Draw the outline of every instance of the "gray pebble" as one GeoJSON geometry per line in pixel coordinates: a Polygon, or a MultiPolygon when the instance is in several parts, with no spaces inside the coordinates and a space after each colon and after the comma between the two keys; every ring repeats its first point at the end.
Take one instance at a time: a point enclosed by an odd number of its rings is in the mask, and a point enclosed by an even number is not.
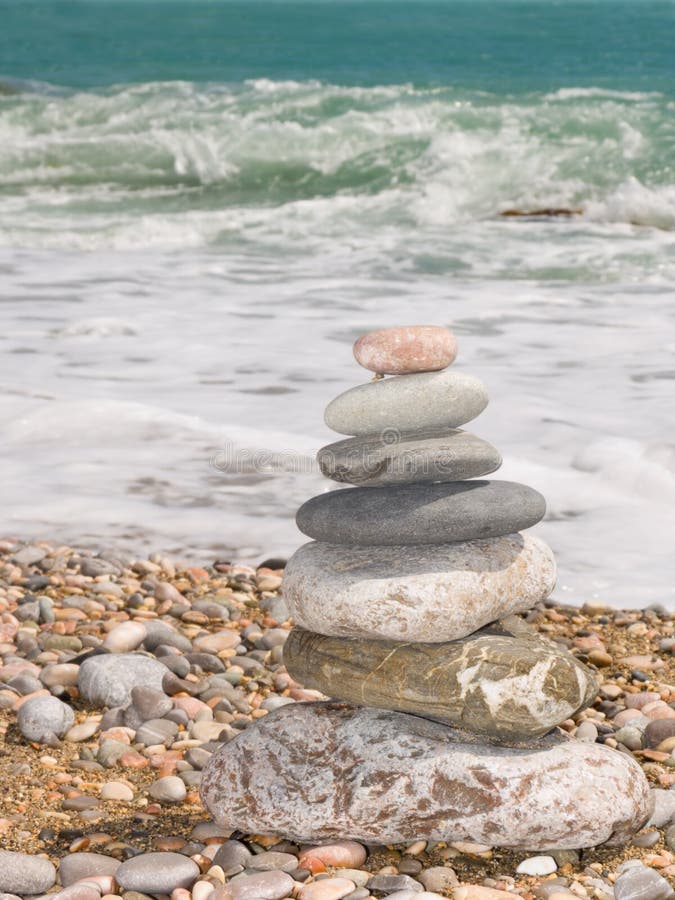
{"type": "Polygon", "coordinates": [[[179,729],[176,723],[167,719],[153,719],[144,722],[136,732],[135,741],[139,744],[146,746],[167,743],[172,740],[177,734],[179,729]]]}
{"type": "Polygon", "coordinates": [[[152,783],[149,788],[148,792],[152,798],[161,802],[182,802],[186,796],[186,787],[184,781],[179,777],[174,775],[170,775],[161,778],[152,783]]]}
{"type": "Polygon", "coordinates": [[[38,856],[23,853],[4,850],[0,850],[0,892],[15,893],[21,896],[26,895],[39,894],[48,890],[53,886],[56,880],[56,869],[50,861],[38,856]]]}
{"type": "Polygon", "coordinates": [[[427,891],[439,893],[453,888],[459,886],[459,881],[455,872],[452,868],[443,866],[435,866],[424,870],[419,876],[419,880],[427,891]]]}
{"type": "Polygon", "coordinates": [[[280,900],[291,895],[294,885],[294,881],[287,873],[279,871],[268,871],[264,872],[257,872],[251,875],[239,875],[227,883],[232,894],[233,900],[280,900]]]}
{"type": "Polygon", "coordinates": [[[256,871],[270,871],[277,870],[289,872],[298,867],[298,859],[295,855],[271,850],[258,854],[252,856],[245,866],[248,869],[256,871]]]}
{"type": "Polygon", "coordinates": [[[69,886],[79,880],[94,875],[114,875],[120,865],[120,861],[106,855],[90,852],[75,852],[61,859],[59,863],[59,880],[64,887],[69,886]]]}
{"type": "Polygon", "coordinates": [[[614,885],[614,900],[670,900],[675,897],[675,892],[664,878],[655,871],[645,866],[637,866],[626,870],[618,877],[614,885]]]}
{"type": "Polygon", "coordinates": [[[132,858],[122,863],[116,872],[115,877],[120,887],[126,890],[146,892],[153,894],[164,893],[169,894],[178,887],[190,888],[201,872],[195,862],[182,854],[169,852],[150,852],[132,858]]]}
{"type": "Polygon", "coordinates": [[[183,652],[191,650],[192,645],[190,640],[168,625],[158,620],[149,620],[144,622],[146,629],[146,637],[143,643],[146,649],[152,652],[161,644],[173,647],[183,652]]]}
{"type": "Polygon", "coordinates": [[[213,859],[213,864],[219,866],[226,871],[238,865],[246,867],[252,856],[250,850],[241,842],[234,840],[226,840],[216,853],[213,859]]]}
{"type": "Polygon", "coordinates": [[[644,827],[648,827],[661,828],[673,821],[675,814],[675,791],[666,790],[658,788],[652,788],[652,794],[655,802],[654,811],[651,817],[644,827]]]}
{"type": "Polygon", "coordinates": [[[392,893],[396,891],[413,891],[417,893],[424,891],[424,887],[417,881],[406,875],[395,875],[379,874],[372,877],[365,885],[368,890],[386,893],[392,893]]]}
{"type": "Polygon", "coordinates": [[[92,656],[83,661],[80,667],[78,686],[84,701],[95,707],[112,707],[125,706],[131,701],[131,689],[136,686],[147,686],[161,691],[163,677],[167,669],[157,660],[139,653],[119,653],[92,656]]]}
{"type": "Polygon", "coordinates": [[[42,743],[54,743],[54,737],[61,738],[74,723],[74,713],[71,707],[63,703],[55,697],[47,696],[40,696],[27,699],[20,708],[17,715],[17,720],[20,731],[27,740],[42,743]]]}

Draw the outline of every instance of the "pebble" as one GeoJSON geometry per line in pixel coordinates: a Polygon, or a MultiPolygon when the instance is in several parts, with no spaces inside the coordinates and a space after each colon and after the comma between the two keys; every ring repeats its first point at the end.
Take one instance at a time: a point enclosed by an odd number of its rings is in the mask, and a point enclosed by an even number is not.
{"type": "Polygon", "coordinates": [[[101,789],[100,798],[105,801],[110,801],[129,802],[133,801],[134,796],[134,792],[128,785],[121,782],[111,781],[103,784],[101,789]]]}
{"type": "Polygon", "coordinates": [[[423,892],[424,889],[420,882],[406,875],[397,875],[377,874],[367,882],[366,887],[371,891],[387,893],[391,893],[404,890],[419,893],[423,892]]]}
{"type": "Polygon", "coordinates": [[[589,720],[586,720],[580,724],[576,731],[575,736],[577,740],[593,743],[598,739],[598,730],[595,724],[589,720]]]}
{"type": "Polygon", "coordinates": [[[185,799],[187,792],[185,784],[179,777],[170,775],[161,778],[152,783],[149,788],[148,792],[152,798],[162,802],[176,803],[181,802],[185,799]]]}
{"type": "Polygon", "coordinates": [[[614,885],[614,900],[672,900],[675,896],[675,892],[666,879],[653,870],[644,866],[635,866],[624,871],[617,879],[614,885]]]}
{"type": "Polygon", "coordinates": [[[320,880],[303,886],[298,893],[299,900],[341,900],[351,894],[356,888],[355,884],[351,881],[342,877],[335,877],[320,880]]]}
{"type": "Polygon", "coordinates": [[[536,524],[543,518],[546,508],[543,496],[530,487],[512,481],[469,481],[341,489],[320,494],[305,502],[296,513],[296,524],[301,531],[314,540],[364,547],[375,545],[437,544],[441,534],[447,542],[470,541],[513,534],[536,524]]]}
{"type": "Polygon", "coordinates": [[[115,873],[116,881],[124,890],[146,892],[152,894],[169,893],[178,887],[189,888],[200,874],[199,866],[188,857],[172,852],[150,852],[132,858],[122,863],[115,873]]]}
{"type": "Polygon", "coordinates": [[[17,723],[22,734],[27,740],[39,743],[54,743],[56,739],[63,737],[74,722],[74,713],[72,708],[53,696],[30,697],[21,705],[17,715],[17,723]]]}
{"type": "Polygon", "coordinates": [[[298,859],[299,865],[314,871],[313,865],[318,862],[325,866],[337,868],[353,868],[357,869],[365,863],[367,855],[366,850],[360,843],[345,840],[327,844],[311,847],[300,852],[298,859]]]}
{"type": "Polygon", "coordinates": [[[526,534],[451,544],[390,547],[347,547],[314,542],[303,545],[289,560],[284,575],[284,594],[298,625],[322,635],[415,641],[433,643],[462,638],[490,622],[516,612],[526,611],[549,595],[555,585],[556,567],[551,549],[539,538],[526,534]]]}
{"type": "Polygon", "coordinates": [[[118,859],[94,852],[76,852],[64,857],[59,861],[59,881],[65,888],[89,876],[107,875],[114,876],[121,863],[118,859]]]}
{"type": "Polygon", "coordinates": [[[654,802],[654,810],[649,820],[644,827],[650,827],[661,828],[675,820],[675,791],[654,788],[651,792],[654,802]]]}
{"type": "Polygon", "coordinates": [[[516,871],[519,874],[523,874],[533,876],[545,876],[557,871],[557,865],[553,857],[542,855],[528,858],[524,860],[517,866],[516,871]]]}
{"type": "Polygon", "coordinates": [[[459,881],[455,872],[452,868],[444,866],[433,866],[422,871],[419,876],[419,880],[427,891],[433,892],[450,891],[459,885],[459,881]]]}
{"type": "Polygon", "coordinates": [[[32,895],[39,894],[48,890],[53,886],[56,880],[56,869],[50,861],[39,856],[0,849],[0,891],[22,895],[32,895]]]}
{"type": "Polygon", "coordinates": [[[475,377],[458,371],[443,371],[431,373],[416,373],[359,385],[341,394],[328,404],[324,416],[325,424],[332,430],[342,434],[356,436],[378,434],[387,434],[395,437],[400,433],[432,428],[456,428],[477,417],[487,407],[488,395],[484,385],[475,377]]]}
{"type": "Polygon", "coordinates": [[[126,706],[131,700],[131,689],[136,686],[145,685],[160,691],[166,668],[157,660],[139,653],[118,653],[92,656],[83,661],[80,667],[78,686],[83,699],[94,707],[115,707],[126,706]]]}
{"type": "Polygon", "coordinates": [[[103,648],[111,653],[127,653],[134,650],[140,646],[146,638],[147,632],[145,627],[141,622],[129,621],[116,626],[105,637],[102,644],[103,648]]]}
{"type": "Polygon", "coordinates": [[[298,867],[298,857],[292,854],[276,851],[267,851],[262,853],[251,856],[246,864],[246,868],[255,871],[269,871],[273,870],[288,871],[292,871],[298,867]]]}
{"type": "Polygon", "coordinates": [[[354,357],[359,364],[370,371],[380,374],[398,375],[442,370],[454,361],[457,351],[457,345],[455,337],[449,329],[438,326],[398,326],[370,332],[359,338],[353,346],[354,357]]]}
{"type": "Polygon", "coordinates": [[[227,887],[231,891],[233,900],[281,900],[291,895],[294,887],[294,881],[287,873],[278,871],[268,871],[245,876],[239,876],[228,882],[227,887]]]}

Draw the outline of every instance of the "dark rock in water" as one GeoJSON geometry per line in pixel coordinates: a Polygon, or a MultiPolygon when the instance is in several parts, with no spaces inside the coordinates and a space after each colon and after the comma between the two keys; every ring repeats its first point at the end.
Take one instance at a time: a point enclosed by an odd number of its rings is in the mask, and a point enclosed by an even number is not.
{"type": "Polygon", "coordinates": [[[499,468],[502,462],[501,455],[492,445],[470,433],[456,429],[431,429],[398,435],[392,442],[380,434],[343,440],[328,445],[319,450],[317,457],[320,469],[325,476],[339,482],[349,483],[357,486],[457,481],[487,475],[499,468]]]}
{"type": "Polygon", "coordinates": [[[430,718],[492,738],[515,741],[543,735],[553,727],[589,705],[597,695],[598,683],[592,672],[571,655],[537,636],[515,637],[479,632],[459,641],[429,644],[328,637],[294,627],[284,647],[284,661],[291,676],[306,687],[317,689],[330,697],[356,704],[405,712],[430,718]]]}
{"type": "Polygon", "coordinates": [[[295,519],[301,532],[319,541],[360,546],[403,544],[451,543],[511,534],[533,526],[543,518],[546,509],[544,497],[533,489],[517,483],[504,481],[462,481],[430,484],[415,484],[335,490],[314,497],[301,506],[295,519]]]}
{"type": "Polygon", "coordinates": [[[347,704],[314,702],[287,705],[258,720],[214,753],[204,770],[199,792],[210,814],[224,828],[251,834],[276,834],[301,843],[350,838],[368,844],[402,843],[417,840],[470,841],[524,850],[566,849],[625,842],[650,816],[653,802],[647,780],[634,758],[600,745],[571,740],[558,733],[534,741],[526,748],[495,746],[427,719],[384,710],[355,708],[347,704]]]}

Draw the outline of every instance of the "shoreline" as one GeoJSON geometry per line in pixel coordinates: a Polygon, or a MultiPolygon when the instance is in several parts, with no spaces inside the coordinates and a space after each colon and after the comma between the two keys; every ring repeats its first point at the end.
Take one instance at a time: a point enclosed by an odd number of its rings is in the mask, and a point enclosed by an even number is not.
{"type": "MultiPolygon", "coordinates": [[[[231,835],[211,825],[198,796],[199,773],[219,738],[229,740],[250,723],[286,703],[319,699],[321,695],[295,684],[282,667],[281,647],[290,626],[286,604],[279,591],[284,560],[270,560],[258,567],[221,562],[209,567],[187,566],[156,554],[147,559],[127,560],[43,542],[28,544],[0,540],[0,727],[0,777],[3,783],[0,840],[1,849],[48,857],[55,864],[72,853],[95,852],[123,860],[151,851],[178,852],[195,860],[202,874],[197,880],[216,887],[237,874],[212,863],[219,847],[231,835]],[[137,741],[137,729],[84,702],[72,678],[85,655],[103,644],[111,652],[144,652],[143,640],[134,647],[115,646],[114,627],[131,622],[141,633],[157,620],[174,629],[182,639],[167,653],[175,659],[194,654],[187,668],[174,667],[173,707],[184,711],[155,745],[137,741]],[[75,712],[63,741],[31,742],[18,727],[17,710],[32,697],[52,693],[75,712]]],[[[581,660],[595,667],[602,683],[596,703],[561,726],[567,733],[632,753],[658,794],[656,821],[625,847],[529,853],[444,843],[371,848],[359,871],[414,879],[441,897],[500,897],[457,887],[475,885],[534,900],[555,895],[610,898],[621,866],[634,859],[662,877],[675,890],[675,825],[675,751],[675,613],[659,608],[621,610],[590,602],[577,608],[549,600],[522,616],[540,632],[568,647],[581,660]],[[524,858],[553,854],[558,869],[547,876],[529,876],[515,871],[524,858]],[[645,732],[644,720],[664,723],[645,732]],[[642,731],[628,724],[640,718],[642,731]]],[[[233,836],[256,854],[270,849],[297,856],[302,848],[287,841],[237,834],[233,836]]],[[[301,897],[318,874],[298,866],[292,895],[301,897]]],[[[354,881],[355,897],[386,896],[385,890],[363,888],[354,881]]],[[[110,881],[100,893],[115,896],[124,894],[110,881]]],[[[182,889],[172,900],[187,900],[191,893],[182,889]]]]}

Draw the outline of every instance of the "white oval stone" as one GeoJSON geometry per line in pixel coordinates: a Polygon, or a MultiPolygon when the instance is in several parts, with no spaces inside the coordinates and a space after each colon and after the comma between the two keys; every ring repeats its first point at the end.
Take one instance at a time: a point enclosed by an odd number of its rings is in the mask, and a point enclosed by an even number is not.
{"type": "Polygon", "coordinates": [[[307,842],[348,838],[368,844],[394,844],[417,840],[470,841],[522,850],[574,849],[625,842],[648,819],[653,805],[648,782],[635,759],[605,746],[572,741],[558,732],[520,747],[495,746],[421,717],[336,703],[311,702],[286,706],[255,722],[227,744],[216,750],[204,769],[200,789],[203,802],[218,825],[251,834],[282,834],[292,841],[307,842]]]}
{"type": "Polygon", "coordinates": [[[335,398],[327,407],[324,415],[326,426],[339,433],[349,435],[370,435],[388,431],[392,433],[434,428],[457,428],[479,415],[487,405],[488,397],[486,387],[475,377],[461,372],[447,370],[438,372],[402,375],[356,386],[335,398]]]}
{"type": "Polygon", "coordinates": [[[557,870],[557,865],[552,856],[538,856],[525,859],[517,866],[516,873],[534,876],[543,876],[551,874],[557,870]]]}
{"type": "Polygon", "coordinates": [[[143,624],[139,622],[128,621],[120,624],[113,628],[105,637],[102,644],[103,648],[112,653],[125,653],[135,650],[144,640],[147,634],[146,630],[143,624]]]}
{"type": "Polygon", "coordinates": [[[283,592],[297,624],[308,630],[331,636],[364,637],[436,643],[458,639],[501,617],[528,610],[549,595],[555,585],[556,567],[552,551],[543,541],[528,534],[513,534],[497,538],[433,545],[356,547],[315,542],[303,545],[288,561],[283,578],[283,592]]]}

